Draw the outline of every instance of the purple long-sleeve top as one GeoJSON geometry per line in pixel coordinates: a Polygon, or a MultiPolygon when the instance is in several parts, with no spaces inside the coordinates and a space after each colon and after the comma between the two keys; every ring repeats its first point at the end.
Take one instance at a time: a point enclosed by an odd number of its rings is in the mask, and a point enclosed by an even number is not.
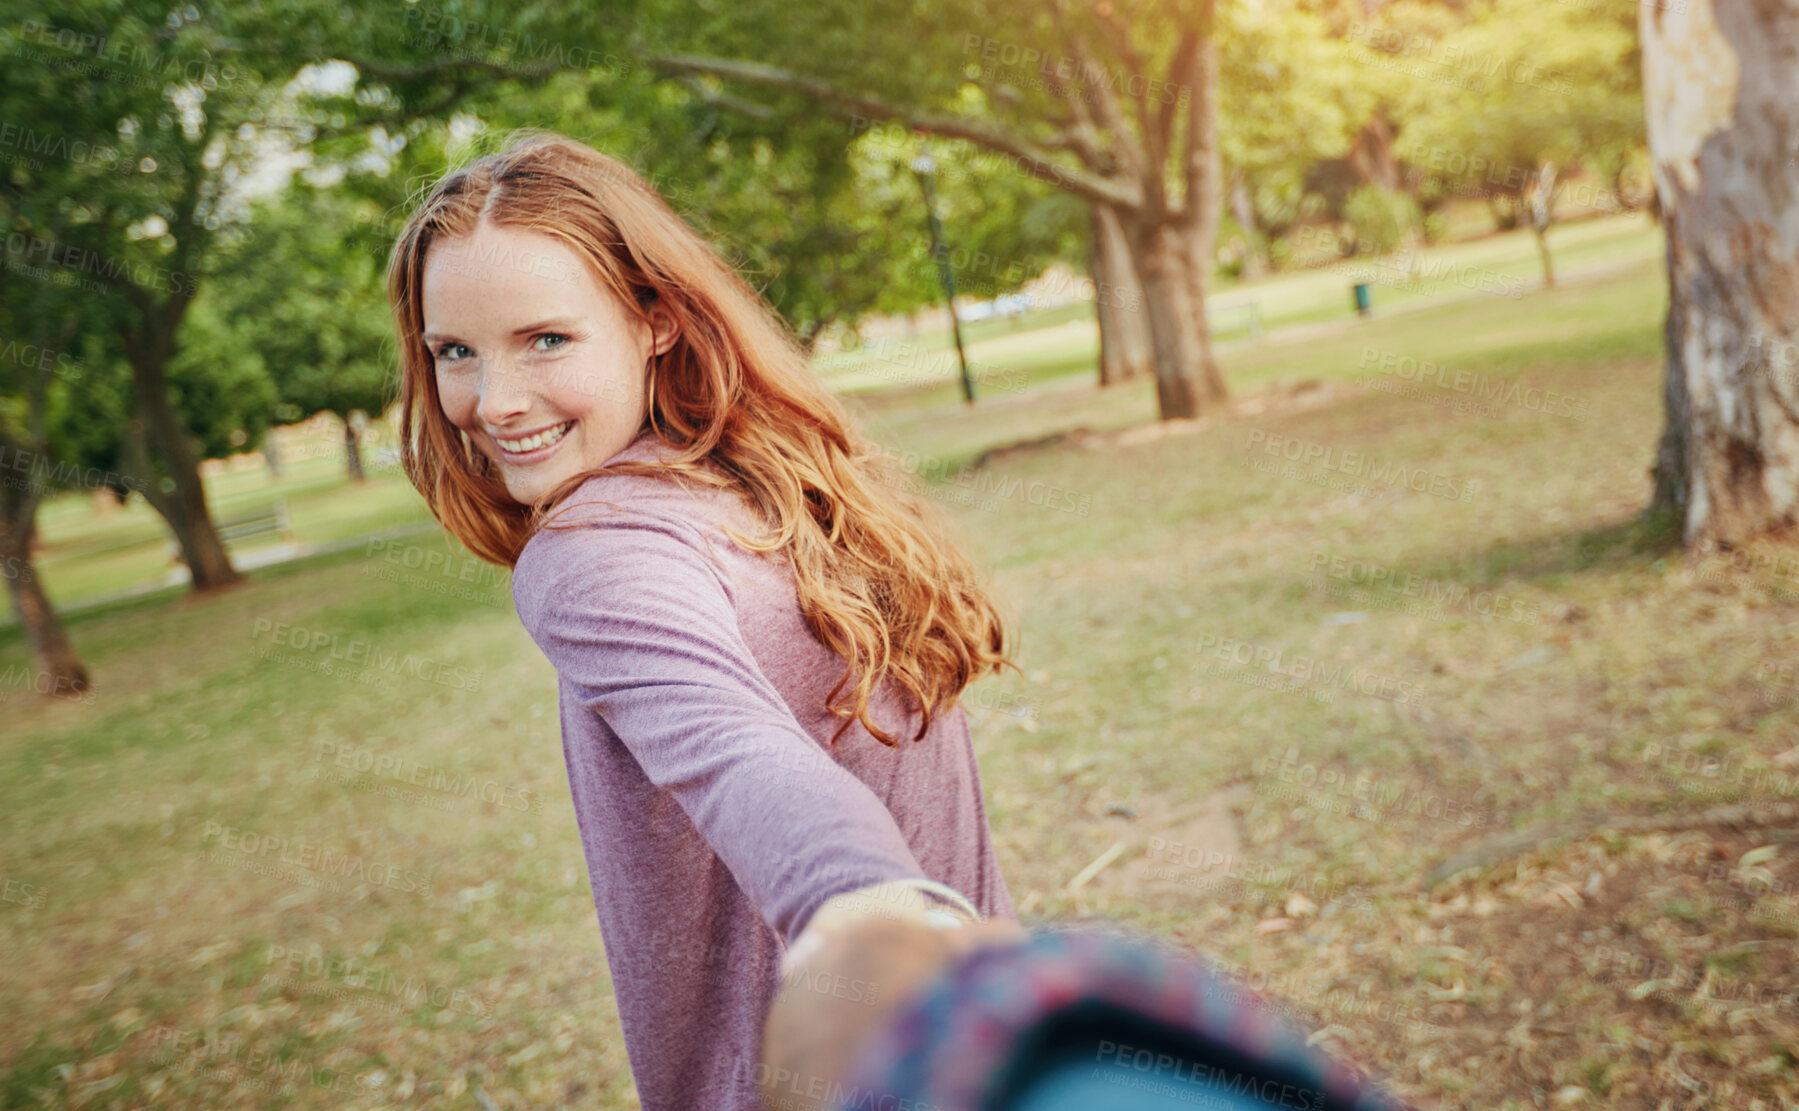
{"type": "MultiPolygon", "coordinates": [[[[679,485],[670,477],[610,475],[592,477],[562,503],[580,527],[540,529],[514,567],[513,594],[522,622],[558,672],[563,751],[633,1077],[645,1111],[760,1111],[760,1028],[779,984],[778,960],[823,900],[871,884],[918,876],[940,881],[967,895],[986,916],[1016,917],[995,859],[966,717],[960,706],[936,718],[921,742],[910,741],[919,719],[891,681],[874,698],[870,715],[901,747],[885,747],[857,722],[829,749],[840,720],[823,708],[845,665],[803,623],[788,559],[747,551],[721,530],[758,537],[758,523],[735,492],[679,485]]],[[[647,432],[613,458],[657,460],[670,451],[647,432]]],[[[878,986],[849,984],[832,990],[876,994],[878,986]]]]}

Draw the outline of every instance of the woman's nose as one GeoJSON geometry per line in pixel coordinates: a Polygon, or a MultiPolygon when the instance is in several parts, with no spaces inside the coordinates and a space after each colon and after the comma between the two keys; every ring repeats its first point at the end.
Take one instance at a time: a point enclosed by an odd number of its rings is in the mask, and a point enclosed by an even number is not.
{"type": "Polygon", "coordinates": [[[502,428],[511,420],[527,412],[530,406],[530,392],[518,374],[504,365],[495,363],[484,366],[481,378],[477,415],[480,420],[491,428],[502,428]]]}

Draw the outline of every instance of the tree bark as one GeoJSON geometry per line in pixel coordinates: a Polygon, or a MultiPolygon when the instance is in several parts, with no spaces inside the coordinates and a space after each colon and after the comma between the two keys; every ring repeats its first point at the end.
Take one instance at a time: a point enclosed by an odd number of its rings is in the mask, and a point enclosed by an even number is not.
{"type": "Polygon", "coordinates": [[[348,478],[353,482],[364,482],[366,478],[360,450],[359,434],[352,419],[347,414],[344,419],[344,438],[348,478]]]}
{"type": "Polygon", "coordinates": [[[279,452],[278,439],[275,429],[271,428],[264,434],[263,451],[269,474],[270,479],[279,479],[282,474],[282,463],[279,452]]]}
{"type": "Polygon", "coordinates": [[[1349,164],[1361,183],[1391,190],[1401,189],[1402,176],[1398,159],[1393,155],[1394,129],[1383,117],[1377,115],[1368,120],[1355,137],[1349,155],[1349,164]]]}
{"type": "Polygon", "coordinates": [[[1202,5],[1203,29],[1187,64],[1191,96],[1182,169],[1185,185],[1182,207],[1172,228],[1176,232],[1177,254],[1186,271],[1188,315],[1175,321],[1178,328],[1190,335],[1192,354],[1184,369],[1206,408],[1227,402],[1229,393],[1214,353],[1206,309],[1217,237],[1222,215],[1223,173],[1218,128],[1218,56],[1213,24],[1214,2],[1208,0],[1202,5]]]}
{"type": "Polygon", "coordinates": [[[126,430],[125,442],[135,470],[142,480],[140,491],[168,524],[180,548],[195,591],[202,592],[234,584],[243,578],[232,566],[207,507],[197,459],[168,397],[160,364],[136,354],[132,356],[137,414],[126,430]],[[152,446],[165,463],[171,490],[162,489],[163,478],[149,460],[152,446]]]}
{"type": "Polygon", "coordinates": [[[1190,261],[1192,246],[1178,225],[1165,221],[1150,227],[1126,225],[1132,239],[1132,251],[1153,343],[1159,413],[1162,419],[1196,419],[1207,405],[1224,401],[1228,394],[1210,347],[1210,338],[1202,300],[1195,300],[1190,261]]]}
{"type": "Polygon", "coordinates": [[[1092,240],[1090,271],[1095,289],[1095,303],[1100,345],[1099,381],[1102,387],[1138,379],[1153,370],[1153,346],[1144,317],[1144,308],[1127,241],[1116,211],[1109,206],[1090,205],[1092,240]]]}
{"type": "Polygon", "coordinates": [[[1543,268],[1545,288],[1552,288],[1556,285],[1551,254],[1546,238],[1547,226],[1533,222],[1533,234],[1539,253],[1543,268]]]}
{"type": "Polygon", "coordinates": [[[21,489],[9,484],[0,489],[0,577],[4,577],[12,606],[19,619],[42,680],[36,688],[51,696],[65,697],[87,690],[91,679],[43,589],[32,558],[38,491],[30,488],[21,489]]]}
{"type": "Polygon", "coordinates": [[[1555,165],[1546,162],[1541,166],[1530,200],[1533,233],[1543,266],[1545,288],[1554,288],[1555,282],[1552,260],[1546,236],[1553,219],[1554,191],[1556,179],[1555,165]]]}
{"type": "Polygon", "coordinates": [[[1799,521],[1799,196],[1791,160],[1799,145],[1799,103],[1793,96],[1793,64],[1799,52],[1799,8],[1771,0],[1731,5],[1691,0],[1682,7],[1645,3],[1639,15],[1649,136],[1656,190],[1664,218],[1670,291],[1665,429],[1656,455],[1653,512],[1675,512],[1687,547],[1698,553],[1735,548],[1762,534],[1787,532],[1799,521]]]}

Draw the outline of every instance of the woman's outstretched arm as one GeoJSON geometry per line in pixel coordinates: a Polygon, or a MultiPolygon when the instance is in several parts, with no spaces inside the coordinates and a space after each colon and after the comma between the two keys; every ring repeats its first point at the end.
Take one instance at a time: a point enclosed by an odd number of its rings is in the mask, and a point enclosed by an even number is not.
{"type": "Polygon", "coordinates": [[[758,665],[739,627],[730,586],[704,549],[706,539],[695,527],[672,516],[632,509],[538,534],[521,558],[514,587],[520,615],[538,645],[588,709],[600,715],[633,755],[649,779],[672,795],[772,929],[790,945],[824,900],[871,885],[925,875],[889,811],[868,787],[838,763],[806,732],[758,665]]]}

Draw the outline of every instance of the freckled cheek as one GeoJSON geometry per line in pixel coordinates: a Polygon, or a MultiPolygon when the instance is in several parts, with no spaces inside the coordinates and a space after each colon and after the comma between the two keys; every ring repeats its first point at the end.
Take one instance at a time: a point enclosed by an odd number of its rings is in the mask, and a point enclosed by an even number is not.
{"type": "Polygon", "coordinates": [[[471,383],[458,376],[437,374],[436,381],[440,405],[447,419],[458,428],[467,429],[474,424],[474,414],[479,398],[471,383]]]}

